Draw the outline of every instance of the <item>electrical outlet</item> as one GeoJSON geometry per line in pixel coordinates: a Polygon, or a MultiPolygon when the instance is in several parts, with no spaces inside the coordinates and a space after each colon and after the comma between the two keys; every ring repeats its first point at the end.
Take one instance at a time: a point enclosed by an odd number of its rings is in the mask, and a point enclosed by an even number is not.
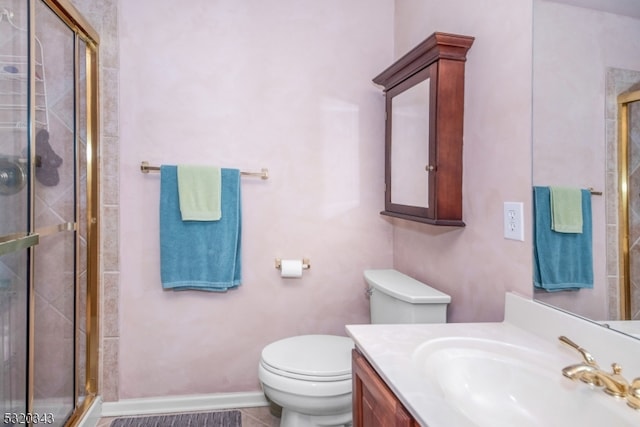
{"type": "Polygon", "coordinates": [[[504,214],[503,218],[504,224],[504,238],[512,240],[524,241],[523,202],[504,202],[504,214]]]}

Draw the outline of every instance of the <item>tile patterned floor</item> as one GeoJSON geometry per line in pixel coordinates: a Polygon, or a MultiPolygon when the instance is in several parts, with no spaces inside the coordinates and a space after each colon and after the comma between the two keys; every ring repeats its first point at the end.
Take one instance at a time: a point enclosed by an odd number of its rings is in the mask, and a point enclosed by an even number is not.
{"type": "MultiPolygon", "coordinates": [[[[242,427],[278,427],[280,424],[280,419],[270,414],[269,407],[264,407],[242,408],[238,409],[242,412],[242,427]]],[[[97,427],[109,427],[111,423],[116,417],[104,417],[98,422],[97,427]]]]}

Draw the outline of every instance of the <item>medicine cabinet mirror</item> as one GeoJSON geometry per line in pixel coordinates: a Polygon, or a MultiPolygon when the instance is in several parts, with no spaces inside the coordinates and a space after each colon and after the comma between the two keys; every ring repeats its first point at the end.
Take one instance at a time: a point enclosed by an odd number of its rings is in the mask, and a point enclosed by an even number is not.
{"type": "Polygon", "coordinates": [[[462,154],[464,99],[464,70],[467,52],[473,42],[473,37],[436,32],[372,80],[383,87],[386,98],[385,163],[385,209],[380,214],[436,225],[465,226],[462,217],[462,154]]]}

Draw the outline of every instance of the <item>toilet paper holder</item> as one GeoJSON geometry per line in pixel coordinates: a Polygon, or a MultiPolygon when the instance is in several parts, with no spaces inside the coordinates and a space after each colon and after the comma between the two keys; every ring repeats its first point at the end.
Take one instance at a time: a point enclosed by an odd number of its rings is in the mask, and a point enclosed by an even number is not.
{"type": "MultiPolygon", "coordinates": [[[[302,268],[305,269],[310,269],[311,265],[310,264],[310,260],[307,258],[303,258],[302,261],[302,268]]],[[[280,258],[276,258],[275,261],[275,268],[279,270],[281,270],[282,264],[282,259],[280,258]]]]}

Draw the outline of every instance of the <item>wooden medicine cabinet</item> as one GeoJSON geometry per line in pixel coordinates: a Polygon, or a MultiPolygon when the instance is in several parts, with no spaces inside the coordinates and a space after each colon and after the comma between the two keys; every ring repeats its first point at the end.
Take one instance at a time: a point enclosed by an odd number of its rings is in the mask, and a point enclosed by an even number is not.
{"type": "Polygon", "coordinates": [[[385,209],[381,214],[435,225],[464,226],[462,218],[462,161],[464,101],[464,77],[466,54],[474,41],[473,37],[436,32],[372,80],[383,87],[386,99],[385,152],[385,209]]]}

